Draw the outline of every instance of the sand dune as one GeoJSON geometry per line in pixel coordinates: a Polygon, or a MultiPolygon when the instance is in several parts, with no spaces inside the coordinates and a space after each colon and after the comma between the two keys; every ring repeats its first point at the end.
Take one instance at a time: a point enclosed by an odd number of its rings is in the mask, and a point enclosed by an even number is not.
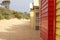
{"type": "Polygon", "coordinates": [[[29,20],[25,19],[20,19],[20,20],[15,18],[15,19],[6,20],[4,19],[5,20],[0,20],[0,40],[40,40],[40,36],[39,33],[40,35],[39,31],[38,31],[31,29],[30,24],[30,20],[28,19],[29,20]]]}
{"type": "Polygon", "coordinates": [[[7,19],[0,20],[0,32],[3,31],[1,32],[6,32],[8,31],[4,29],[8,28],[12,28],[10,26],[16,25],[20,25],[23,24],[24,21],[28,21],[30,20],[22,19],[18,19],[14,18],[16,19],[5,20],[7,19]]]}

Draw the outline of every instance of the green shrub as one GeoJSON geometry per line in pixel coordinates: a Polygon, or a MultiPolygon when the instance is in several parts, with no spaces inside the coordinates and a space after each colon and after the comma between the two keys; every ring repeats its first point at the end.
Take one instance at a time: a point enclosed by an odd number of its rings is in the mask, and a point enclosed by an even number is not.
{"type": "Polygon", "coordinates": [[[13,13],[13,14],[16,18],[20,19],[21,17],[20,13],[16,12],[13,13]]]}
{"type": "Polygon", "coordinates": [[[3,19],[4,19],[4,17],[1,13],[0,15],[0,20],[3,19]]]}
{"type": "Polygon", "coordinates": [[[5,12],[1,14],[3,15],[5,19],[10,19],[9,14],[5,12]]]}

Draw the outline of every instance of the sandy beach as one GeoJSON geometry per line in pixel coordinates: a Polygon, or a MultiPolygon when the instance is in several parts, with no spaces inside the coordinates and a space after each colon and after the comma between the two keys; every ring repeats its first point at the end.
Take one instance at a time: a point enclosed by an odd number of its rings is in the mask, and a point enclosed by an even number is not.
{"type": "Polygon", "coordinates": [[[32,29],[30,26],[30,20],[28,19],[29,20],[25,19],[19,19],[13,18],[15,19],[5,20],[7,19],[0,20],[0,40],[41,40],[40,37],[40,32],[32,29]]]}

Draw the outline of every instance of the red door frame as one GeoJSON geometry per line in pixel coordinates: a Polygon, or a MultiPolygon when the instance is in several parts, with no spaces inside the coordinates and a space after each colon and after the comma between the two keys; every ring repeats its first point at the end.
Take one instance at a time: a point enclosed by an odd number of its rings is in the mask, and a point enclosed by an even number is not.
{"type": "Polygon", "coordinates": [[[56,37],[55,38],[56,33],[56,25],[55,27],[56,23],[56,8],[55,4],[56,6],[55,2],[57,1],[53,0],[48,0],[48,30],[49,28],[48,33],[48,40],[57,40],[55,39],[56,37]]]}

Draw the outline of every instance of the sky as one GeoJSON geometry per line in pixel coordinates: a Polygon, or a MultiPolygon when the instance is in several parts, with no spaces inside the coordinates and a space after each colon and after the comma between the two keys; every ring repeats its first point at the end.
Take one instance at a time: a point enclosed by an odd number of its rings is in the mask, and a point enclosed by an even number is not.
{"type": "MultiPolygon", "coordinates": [[[[31,0],[9,0],[11,1],[10,5],[10,9],[17,11],[25,12],[29,12],[30,7],[30,3],[34,1],[31,0]]],[[[1,0],[0,0],[1,3],[3,1],[1,0]]]]}

